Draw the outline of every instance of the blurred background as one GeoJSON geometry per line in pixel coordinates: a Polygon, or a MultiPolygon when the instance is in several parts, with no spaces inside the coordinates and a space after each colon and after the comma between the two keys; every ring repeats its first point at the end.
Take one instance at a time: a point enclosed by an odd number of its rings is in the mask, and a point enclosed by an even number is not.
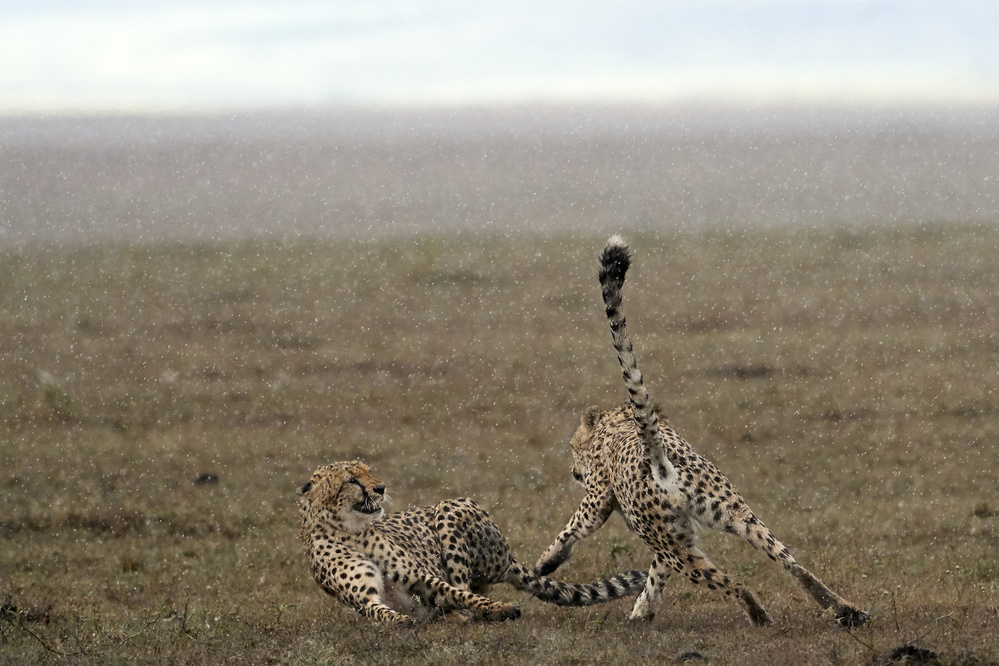
{"type": "Polygon", "coordinates": [[[341,0],[330,2],[153,2],[44,0],[39,2],[0,2],[0,36],[0,108],[5,113],[157,113],[368,105],[406,106],[565,103],[692,103],[977,104],[999,102],[999,49],[994,48],[999,7],[988,1],[854,0],[707,0],[702,2],[619,0],[528,2],[341,0]]]}
{"type": "Polygon", "coordinates": [[[999,50],[993,46],[999,6],[988,2],[923,2],[911,0],[767,0],[536,2],[399,1],[151,3],[46,1],[0,3],[0,157],[0,242],[201,239],[438,233],[630,229],[653,231],[711,227],[977,223],[999,217],[994,174],[999,172],[999,50]]]}
{"type": "Polygon", "coordinates": [[[993,46],[999,6],[988,2],[923,2],[911,0],[767,0],[535,2],[400,1],[150,3],[41,1],[0,3],[0,213],[0,242],[207,239],[408,235],[430,233],[631,229],[653,231],[713,227],[977,223],[999,217],[994,174],[999,172],[999,50],[993,46]]]}

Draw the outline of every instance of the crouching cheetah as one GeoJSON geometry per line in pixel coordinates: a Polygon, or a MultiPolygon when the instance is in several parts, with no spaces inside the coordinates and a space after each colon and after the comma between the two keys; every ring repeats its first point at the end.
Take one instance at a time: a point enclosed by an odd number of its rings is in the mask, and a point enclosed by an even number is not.
{"type": "Polygon", "coordinates": [[[494,622],[519,617],[519,607],[482,597],[491,584],[505,582],[544,601],[564,606],[583,606],[614,600],[637,592],[645,585],[646,573],[633,571],[593,585],[568,585],[539,576],[513,559],[507,542],[483,509],[470,499],[445,500],[435,505],[385,515],[380,505],[386,488],[360,461],[334,463],[318,468],[300,491],[301,536],[314,578],[326,592],[372,619],[410,625],[452,610],[466,610],[473,616],[494,622]]]}
{"type": "Polygon", "coordinates": [[[692,450],[659,414],[644,384],[630,340],[622,307],[621,289],[631,257],[621,237],[612,237],[601,255],[599,277],[614,344],[630,398],[630,405],[607,411],[589,407],[571,439],[574,478],[587,489],[580,507],[537,563],[535,573],[549,574],[568,558],[575,543],[596,531],[617,509],[630,527],[654,553],[645,589],[634,604],[630,619],[652,619],[670,573],[681,572],[694,584],[704,584],[740,601],[754,625],[768,625],[772,621],[751,591],[715,568],[695,543],[695,527],[706,526],[740,536],[789,571],[820,606],[831,611],[844,626],[860,626],[867,622],[867,614],[840,597],[794,560],[787,548],[760,522],[727,479],[713,464],[692,450]]]}

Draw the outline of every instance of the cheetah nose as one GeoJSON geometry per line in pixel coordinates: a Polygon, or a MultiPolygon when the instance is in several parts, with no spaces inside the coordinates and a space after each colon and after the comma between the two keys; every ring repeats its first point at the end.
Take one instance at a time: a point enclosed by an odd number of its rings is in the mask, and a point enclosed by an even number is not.
{"type": "Polygon", "coordinates": [[[374,492],[380,495],[384,495],[385,489],[385,484],[381,484],[376,486],[373,489],[374,492]]]}

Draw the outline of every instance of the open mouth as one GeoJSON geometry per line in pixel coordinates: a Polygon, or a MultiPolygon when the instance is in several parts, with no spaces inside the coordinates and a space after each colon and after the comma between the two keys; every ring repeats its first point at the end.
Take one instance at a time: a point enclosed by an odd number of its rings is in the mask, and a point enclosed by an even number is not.
{"type": "Polygon", "coordinates": [[[354,510],[364,514],[372,514],[376,513],[381,510],[377,503],[371,502],[360,502],[353,505],[354,510]]]}

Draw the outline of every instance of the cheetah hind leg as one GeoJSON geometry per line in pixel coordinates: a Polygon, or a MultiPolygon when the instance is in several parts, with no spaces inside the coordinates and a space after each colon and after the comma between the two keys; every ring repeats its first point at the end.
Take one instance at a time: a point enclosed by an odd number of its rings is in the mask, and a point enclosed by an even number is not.
{"type": "Polygon", "coordinates": [[[435,578],[429,578],[414,585],[413,589],[427,604],[441,608],[445,612],[457,610],[466,610],[476,617],[492,622],[499,622],[518,618],[522,612],[518,606],[496,601],[469,591],[460,589],[442,580],[435,578]]]}
{"type": "Polygon", "coordinates": [[[846,627],[860,627],[867,623],[869,614],[859,609],[832,591],[809,571],[796,562],[788,549],[750,512],[744,519],[736,518],[725,530],[740,536],[757,549],[763,552],[772,560],[781,564],[796,580],[799,584],[815,601],[823,610],[831,610],[840,624],[846,627]]]}
{"type": "Polygon", "coordinates": [[[417,620],[410,616],[396,611],[386,605],[377,597],[373,597],[363,601],[359,606],[358,609],[362,615],[370,619],[377,621],[394,623],[403,626],[413,626],[417,624],[417,620]]]}
{"type": "Polygon", "coordinates": [[[743,606],[752,624],[758,626],[769,626],[773,623],[770,617],[750,589],[741,583],[730,578],[714,566],[698,548],[693,547],[679,553],[678,569],[695,585],[705,584],[709,589],[720,591],[727,597],[735,597],[743,606]]]}

